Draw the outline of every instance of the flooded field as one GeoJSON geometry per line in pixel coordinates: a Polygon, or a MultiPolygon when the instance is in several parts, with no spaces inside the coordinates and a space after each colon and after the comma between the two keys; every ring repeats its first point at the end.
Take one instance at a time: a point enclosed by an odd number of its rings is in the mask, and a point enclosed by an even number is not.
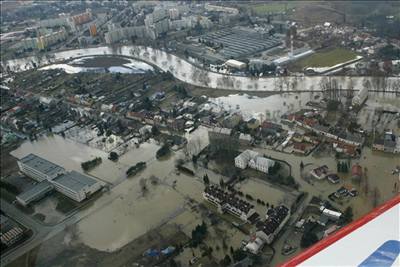
{"type": "MultiPolygon", "coordinates": [[[[280,204],[284,204],[289,207],[290,207],[295,200],[296,196],[291,194],[286,191],[281,190],[277,188],[262,180],[252,178],[246,180],[235,185],[235,189],[242,191],[245,195],[247,194],[251,195],[255,199],[259,199],[267,203],[277,206],[280,204]]],[[[259,205],[255,205],[258,209],[257,211],[262,215],[264,215],[266,211],[266,207],[259,205]]]]}
{"type": "Polygon", "coordinates": [[[150,71],[154,71],[153,67],[146,63],[128,58],[115,57],[99,56],[94,57],[83,57],[61,64],[53,64],[43,67],[39,68],[39,70],[61,69],[70,74],[84,72],[92,72],[103,73],[108,72],[112,73],[135,74],[142,74],[150,71]]]}
{"type": "Polygon", "coordinates": [[[219,107],[229,111],[240,110],[240,111],[246,119],[255,118],[263,120],[265,119],[278,120],[284,114],[288,112],[293,112],[299,109],[306,107],[306,103],[309,101],[314,101],[321,98],[322,94],[317,92],[310,92],[306,93],[290,93],[278,94],[267,97],[255,97],[244,94],[229,95],[229,96],[210,99],[210,101],[219,107]]]}
{"type": "Polygon", "coordinates": [[[359,122],[365,130],[369,130],[378,129],[378,131],[382,131],[384,129],[392,129],[395,133],[400,134],[400,130],[397,123],[398,116],[395,112],[400,113],[400,96],[395,96],[392,94],[380,94],[370,94],[365,104],[365,105],[359,113],[357,118],[359,122]],[[393,113],[384,113],[379,118],[379,111],[383,111],[381,110],[392,111],[393,113]]]}
{"type": "Polygon", "coordinates": [[[79,172],[83,172],[81,165],[82,162],[92,159],[96,157],[101,157],[103,160],[101,164],[88,173],[102,180],[112,184],[118,181],[125,179],[126,175],[125,173],[128,168],[140,161],[148,161],[155,158],[155,154],[159,146],[153,142],[151,143],[144,143],[138,148],[131,149],[121,157],[118,162],[115,162],[108,160],[108,153],[98,149],[93,148],[84,144],[81,144],[57,135],[53,135],[55,136],[41,137],[36,141],[26,141],[17,149],[11,153],[11,154],[17,158],[21,158],[31,153],[33,153],[62,166],[68,170],[75,170],[79,172]]]}
{"type": "MultiPolygon", "coordinates": [[[[84,212],[85,216],[77,224],[79,239],[88,246],[99,250],[108,251],[116,250],[150,230],[168,222],[185,211],[185,203],[189,197],[197,201],[202,201],[201,193],[204,185],[194,177],[188,177],[183,174],[176,176],[174,172],[174,165],[175,155],[161,161],[155,159],[155,153],[159,146],[153,142],[141,144],[139,148],[130,150],[118,159],[117,163],[107,160],[107,153],[56,135],[49,137],[41,137],[38,141],[32,142],[28,141],[24,143],[16,150],[11,153],[16,157],[20,158],[30,153],[34,153],[69,169],[81,171],[80,162],[99,156],[103,158],[103,163],[89,173],[115,185],[109,193],[97,200],[84,212]],[[125,173],[126,169],[140,161],[148,162],[147,168],[136,176],[127,179],[125,173]],[[157,176],[157,182],[153,183],[147,178],[151,176],[157,176]],[[142,178],[146,180],[146,191],[142,190],[142,178]]],[[[40,205],[45,210],[49,205],[40,205]]]]}

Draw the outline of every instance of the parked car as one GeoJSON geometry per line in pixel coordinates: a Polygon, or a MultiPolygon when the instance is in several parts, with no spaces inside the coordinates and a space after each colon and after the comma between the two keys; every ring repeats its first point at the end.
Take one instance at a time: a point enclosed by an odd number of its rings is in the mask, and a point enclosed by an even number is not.
{"type": "Polygon", "coordinates": [[[348,194],[352,197],[354,197],[358,195],[358,191],[354,188],[352,188],[352,189],[348,191],[348,194]]]}

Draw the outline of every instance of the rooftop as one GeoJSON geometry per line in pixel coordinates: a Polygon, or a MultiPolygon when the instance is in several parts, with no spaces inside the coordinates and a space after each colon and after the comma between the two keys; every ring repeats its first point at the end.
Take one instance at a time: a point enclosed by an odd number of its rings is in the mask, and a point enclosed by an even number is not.
{"type": "Polygon", "coordinates": [[[50,176],[53,176],[66,171],[63,167],[62,167],[49,161],[38,156],[33,154],[30,154],[19,160],[21,162],[30,167],[40,172],[50,176]]]}
{"type": "Polygon", "coordinates": [[[88,176],[77,172],[76,171],[72,171],[65,174],[54,179],[54,182],[68,188],[73,191],[78,192],[83,188],[87,186],[91,186],[99,182],[94,178],[88,176]]]}
{"type": "Polygon", "coordinates": [[[220,201],[220,205],[223,206],[224,204],[228,204],[233,207],[247,214],[254,206],[247,202],[235,196],[235,193],[233,193],[227,192],[221,189],[216,186],[207,186],[204,191],[208,194],[211,195],[216,198],[220,201]]]}
{"type": "Polygon", "coordinates": [[[45,180],[44,180],[26,191],[22,193],[17,196],[18,198],[26,203],[29,203],[34,200],[38,197],[43,195],[50,191],[54,188],[52,184],[49,181],[45,180]]]}
{"type": "Polygon", "coordinates": [[[265,222],[259,221],[256,225],[256,226],[259,231],[263,231],[265,234],[269,235],[275,232],[275,231],[288,215],[290,210],[286,207],[282,205],[279,206],[274,208],[272,208],[268,209],[267,214],[267,218],[265,222]]]}

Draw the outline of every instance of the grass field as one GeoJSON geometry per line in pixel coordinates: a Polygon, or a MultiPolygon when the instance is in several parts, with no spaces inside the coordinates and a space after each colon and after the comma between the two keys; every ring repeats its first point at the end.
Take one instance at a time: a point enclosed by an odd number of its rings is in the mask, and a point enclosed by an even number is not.
{"type": "Polygon", "coordinates": [[[258,4],[250,7],[257,15],[261,15],[271,13],[277,13],[284,12],[290,9],[295,7],[297,5],[294,3],[266,3],[262,4],[258,4]]]}
{"type": "Polygon", "coordinates": [[[355,59],[358,55],[352,51],[341,48],[336,48],[328,51],[318,52],[305,58],[301,59],[294,64],[302,68],[307,67],[329,67],[355,59]]]}

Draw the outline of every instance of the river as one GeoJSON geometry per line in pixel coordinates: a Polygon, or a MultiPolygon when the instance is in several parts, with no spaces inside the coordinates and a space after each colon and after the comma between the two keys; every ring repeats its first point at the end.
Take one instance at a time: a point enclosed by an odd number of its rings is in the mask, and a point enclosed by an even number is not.
{"type": "Polygon", "coordinates": [[[77,58],[79,57],[113,55],[136,58],[152,65],[156,66],[163,71],[169,71],[179,80],[197,86],[218,89],[224,89],[244,91],[273,91],[277,92],[294,91],[316,91],[321,90],[321,85],[332,84],[333,87],[347,89],[351,88],[358,90],[364,87],[367,83],[370,84],[371,90],[379,90],[400,92],[400,81],[399,77],[378,77],[318,76],[297,76],[258,78],[242,76],[237,76],[213,72],[202,69],[174,55],[161,50],[142,46],[128,46],[114,47],[103,46],[90,48],[70,50],[45,54],[41,56],[35,56],[24,58],[9,60],[1,63],[3,68],[18,72],[30,69],[77,58]]]}

